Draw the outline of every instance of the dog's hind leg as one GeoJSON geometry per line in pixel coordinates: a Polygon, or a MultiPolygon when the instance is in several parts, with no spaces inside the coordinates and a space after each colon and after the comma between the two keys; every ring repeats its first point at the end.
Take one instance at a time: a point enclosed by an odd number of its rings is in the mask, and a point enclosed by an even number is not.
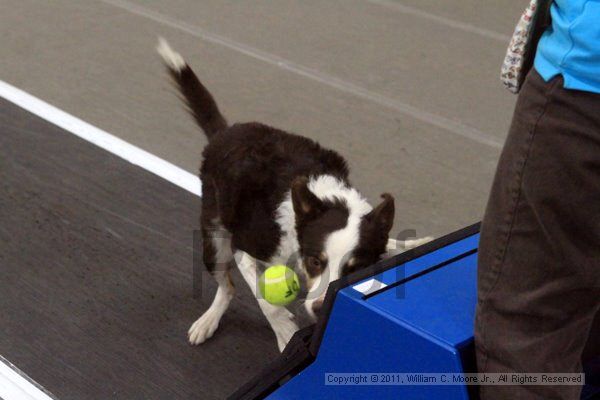
{"type": "Polygon", "coordinates": [[[257,263],[255,259],[246,253],[241,251],[235,251],[235,257],[237,266],[258,302],[262,312],[263,312],[276,336],[279,350],[283,350],[293,335],[299,329],[294,319],[294,315],[284,307],[276,306],[269,303],[258,295],[257,263]]]}
{"type": "Polygon", "coordinates": [[[235,291],[233,284],[230,277],[230,265],[233,258],[233,254],[231,244],[231,235],[220,223],[218,219],[214,219],[210,221],[204,219],[202,228],[203,246],[203,257],[205,266],[218,283],[218,288],[214,299],[208,310],[197,320],[193,323],[188,332],[189,342],[194,345],[202,343],[213,335],[219,324],[220,319],[227,309],[235,291]]]}

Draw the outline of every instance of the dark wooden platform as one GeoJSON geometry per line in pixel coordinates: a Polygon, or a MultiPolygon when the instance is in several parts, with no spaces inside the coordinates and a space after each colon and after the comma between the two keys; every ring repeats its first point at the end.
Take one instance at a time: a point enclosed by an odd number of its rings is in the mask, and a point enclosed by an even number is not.
{"type": "Polygon", "coordinates": [[[278,354],[275,339],[250,292],[239,275],[233,275],[239,292],[214,337],[199,347],[189,346],[186,336],[187,328],[210,304],[216,287],[211,280],[203,279],[202,297],[192,298],[193,231],[198,227],[199,198],[0,99],[0,353],[60,399],[222,399],[249,379],[278,354]]]}

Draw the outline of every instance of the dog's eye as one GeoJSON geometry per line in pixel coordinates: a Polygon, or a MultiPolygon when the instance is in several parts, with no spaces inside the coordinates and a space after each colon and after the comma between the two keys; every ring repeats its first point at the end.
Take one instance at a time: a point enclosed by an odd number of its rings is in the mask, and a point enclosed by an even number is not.
{"type": "Polygon", "coordinates": [[[322,264],[321,260],[317,257],[311,256],[309,256],[306,261],[306,268],[308,273],[313,276],[318,275],[322,270],[322,264]]]}

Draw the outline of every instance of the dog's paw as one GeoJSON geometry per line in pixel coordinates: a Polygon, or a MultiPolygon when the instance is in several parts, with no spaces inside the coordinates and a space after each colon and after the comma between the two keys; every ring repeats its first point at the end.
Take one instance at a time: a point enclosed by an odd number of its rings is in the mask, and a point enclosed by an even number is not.
{"type": "Polygon", "coordinates": [[[433,240],[434,238],[430,236],[418,239],[397,240],[389,238],[386,248],[386,253],[383,258],[391,257],[424,244],[433,240]]]}
{"type": "Polygon", "coordinates": [[[195,345],[202,343],[211,337],[214,333],[218,327],[219,323],[220,317],[217,313],[209,309],[208,311],[203,314],[200,318],[193,323],[188,332],[188,337],[190,344],[195,345]]]}
{"type": "Polygon", "coordinates": [[[432,236],[428,236],[423,238],[418,239],[406,240],[404,243],[404,247],[406,250],[414,248],[420,246],[433,240],[434,239],[432,236]]]}

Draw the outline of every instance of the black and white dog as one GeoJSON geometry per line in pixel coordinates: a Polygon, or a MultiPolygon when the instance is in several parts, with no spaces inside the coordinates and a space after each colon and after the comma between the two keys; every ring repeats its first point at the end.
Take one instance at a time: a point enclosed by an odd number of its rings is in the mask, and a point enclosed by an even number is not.
{"type": "MultiPolygon", "coordinates": [[[[204,263],[219,285],[211,307],[189,328],[189,341],[193,344],[202,343],[213,335],[234,294],[229,268],[233,260],[256,297],[257,291],[257,261],[267,265],[287,264],[303,275],[309,294],[304,304],[310,317],[314,320],[322,305],[328,283],[352,272],[375,263],[386,251],[388,236],[394,220],[394,198],[389,194],[383,194],[380,205],[372,207],[358,191],[349,184],[347,162],[336,152],[323,148],[314,141],[255,122],[229,125],[219,110],[213,98],[181,56],[170,48],[165,39],[160,39],[157,49],[188,106],[191,114],[207,136],[209,143],[204,150],[200,176],[203,186],[201,218],[204,263]]],[[[285,308],[272,305],[258,298],[259,305],[276,335],[279,349],[283,349],[298,327],[293,314],[285,308]]],[[[404,246],[413,247],[430,239],[408,241],[404,246]]]]}

